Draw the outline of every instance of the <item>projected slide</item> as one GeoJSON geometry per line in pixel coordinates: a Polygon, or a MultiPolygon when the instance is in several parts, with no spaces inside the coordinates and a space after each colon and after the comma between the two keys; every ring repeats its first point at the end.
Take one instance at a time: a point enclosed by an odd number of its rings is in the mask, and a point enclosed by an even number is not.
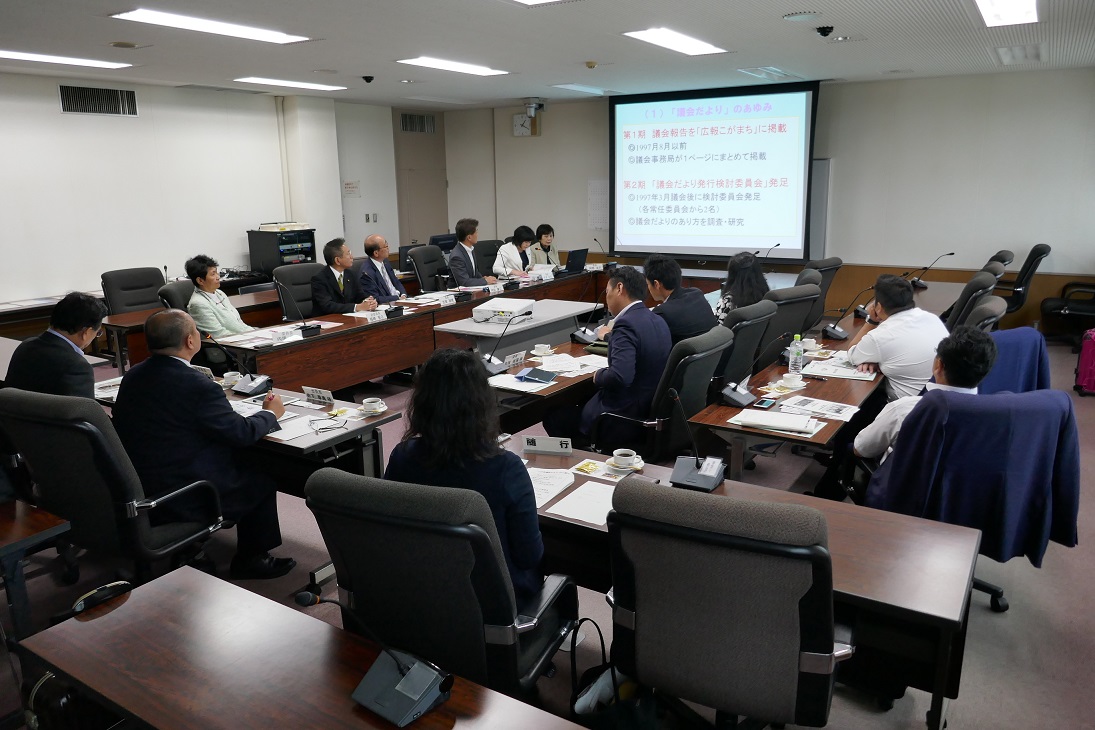
{"type": "Polygon", "coordinates": [[[793,91],[764,86],[765,93],[756,93],[756,87],[731,91],[747,95],[727,95],[727,90],[719,90],[718,95],[687,98],[616,97],[613,101],[613,248],[615,252],[643,254],[658,252],[685,257],[726,257],[745,250],[764,253],[777,244],[771,258],[804,259],[809,173],[816,86],[795,85],[793,91]]]}

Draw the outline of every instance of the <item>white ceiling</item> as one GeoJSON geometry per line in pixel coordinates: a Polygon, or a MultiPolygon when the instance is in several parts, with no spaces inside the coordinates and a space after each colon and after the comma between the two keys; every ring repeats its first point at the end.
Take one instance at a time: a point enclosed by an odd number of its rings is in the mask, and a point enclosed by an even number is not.
{"type": "Polygon", "coordinates": [[[104,71],[0,59],[0,71],[39,74],[114,84],[195,85],[283,94],[308,94],[348,101],[413,108],[456,109],[461,107],[434,101],[408,100],[412,95],[450,100],[477,107],[507,106],[529,96],[558,101],[591,98],[584,94],[553,88],[553,84],[576,83],[628,93],[764,84],[737,69],[771,65],[803,79],[859,81],[1086,67],[1095,66],[1095,0],[1039,0],[1039,23],[986,29],[972,0],[675,0],[578,0],[531,8],[503,0],[132,0],[0,0],[0,49],[133,63],[134,68],[104,71]],[[139,6],[267,28],[316,39],[284,46],[145,25],[108,17],[139,6]],[[622,36],[622,32],[664,25],[733,52],[690,58],[622,36]],[[509,75],[484,78],[401,65],[395,60],[429,55],[507,70],[509,75]],[[302,92],[234,83],[246,75],[348,86],[341,92],[302,92]],[[995,48],[1040,43],[1042,62],[1004,68],[995,48]],[[800,24],[783,20],[782,15],[802,11],[820,12],[819,20],[800,24]],[[815,32],[815,25],[832,25],[836,30],[827,40],[815,32]],[[143,47],[128,51],[109,46],[115,40],[135,43],[143,47]],[[364,74],[376,77],[370,85],[361,80],[364,74]],[[835,43],[841,34],[853,40],[835,43]]]}

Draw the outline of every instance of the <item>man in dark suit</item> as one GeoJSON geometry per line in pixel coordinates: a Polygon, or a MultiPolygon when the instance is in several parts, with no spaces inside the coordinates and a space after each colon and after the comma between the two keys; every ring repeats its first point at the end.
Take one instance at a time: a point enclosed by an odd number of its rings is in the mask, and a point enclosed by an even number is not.
{"type": "Polygon", "coordinates": [[[478,240],[478,220],[469,218],[459,219],[456,225],[456,232],[458,243],[452,250],[448,261],[450,272],[457,286],[483,286],[496,283],[497,279],[493,276],[487,275],[477,270],[473,253],[474,247],[478,240]]]}
{"type": "Polygon", "coordinates": [[[669,328],[673,344],[685,339],[706,333],[718,324],[712,309],[700,289],[681,286],[681,268],[675,260],[660,254],[653,254],[644,262],[644,273],[651,298],[660,303],[651,311],[664,319],[669,328]]]}
{"type": "Polygon", "coordinates": [[[383,236],[375,234],[366,237],[364,249],[368,260],[361,265],[359,281],[364,294],[379,303],[389,303],[407,297],[406,290],[396,275],[388,259],[390,251],[389,245],[383,236]]]}
{"type": "Polygon", "coordinates": [[[311,278],[312,299],[315,314],[320,315],[346,313],[375,310],[378,302],[371,297],[366,297],[357,278],[346,273],[353,265],[353,254],[343,238],[336,238],[324,245],[323,254],[328,266],[311,278]]]}
{"type": "Polygon", "coordinates": [[[50,328],[39,336],[23,341],[13,353],[5,382],[8,386],[48,394],[94,397],[94,377],[91,366],[83,356],[83,352],[97,336],[107,311],[105,305],[94,296],[72,291],[56,304],[51,315],[50,328]]]}
{"type": "MultiPolygon", "coordinates": [[[[288,573],[297,564],[290,558],[275,558],[267,551],[282,544],[274,483],[261,475],[242,472],[236,461],[236,450],[250,446],[277,427],[277,420],[285,413],[280,398],[272,393],[264,400],[262,410],[247,418],[234,412],[220,386],[189,366],[190,359],[201,349],[201,337],[191,317],[183,310],[164,310],[149,316],[144,329],[151,357],[125,374],[113,410],[113,423],[149,497],[154,499],[201,479],[214,483],[220,496],[223,517],[237,523],[237,552],[229,568],[232,579],[272,579],[288,573]]],[[[194,505],[182,498],[165,502],[155,513],[175,522],[194,519],[194,505]]]]}
{"type": "MultiPolygon", "coordinates": [[[[598,337],[608,342],[608,366],[596,372],[593,379],[598,391],[581,409],[567,408],[548,413],[543,423],[549,435],[572,438],[577,446],[588,443],[593,422],[600,413],[607,412],[644,420],[648,415],[653,396],[664,370],[672,345],[669,329],[664,320],[651,312],[642,303],[647,290],[644,276],[632,267],[616,267],[609,276],[605,296],[606,306],[615,317],[610,324],[598,329],[598,337]]],[[[616,419],[604,419],[599,427],[598,445],[634,444],[642,438],[641,428],[616,419]]]]}

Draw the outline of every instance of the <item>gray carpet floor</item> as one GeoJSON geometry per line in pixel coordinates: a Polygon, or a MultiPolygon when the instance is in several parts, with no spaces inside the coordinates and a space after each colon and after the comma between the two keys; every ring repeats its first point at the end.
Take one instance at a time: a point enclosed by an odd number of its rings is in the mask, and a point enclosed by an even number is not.
{"type": "MultiPolygon", "coordinates": [[[[1072,393],[1081,435],[1082,495],[1080,502],[1081,545],[1070,550],[1052,543],[1040,570],[1019,558],[1002,565],[980,557],[976,574],[1005,588],[1012,609],[1006,614],[991,613],[986,595],[974,593],[960,696],[948,706],[949,728],[1095,728],[1090,686],[1095,673],[1095,546],[1085,538],[1083,527],[1091,522],[1095,506],[1090,500],[1095,469],[1095,447],[1089,435],[1095,430],[1095,398],[1079,398],[1072,390],[1076,357],[1067,346],[1050,346],[1054,387],[1072,393]]],[[[308,571],[328,557],[314,519],[301,499],[278,495],[284,542],[276,554],[296,557],[299,567],[278,581],[240,581],[246,588],[295,608],[292,596],[308,582],[308,571]]],[[[870,698],[838,685],[828,726],[856,730],[863,728],[910,729],[923,727],[930,697],[924,692],[912,689],[887,712],[879,710],[870,698]]],[[[113,566],[85,559],[80,582],[75,586],[60,586],[53,578],[52,550],[30,558],[29,586],[36,624],[41,628],[77,596],[113,578],[113,566]]],[[[773,488],[802,492],[813,487],[822,469],[810,459],[783,452],[775,459],[758,459],[756,471],[747,472],[743,480],[773,488]]],[[[537,702],[546,711],[565,717],[570,691],[569,656],[563,652],[556,658],[557,676],[540,681],[537,702]]],[[[611,643],[611,623],[604,595],[581,589],[581,614],[596,620],[611,643]]],[[[375,383],[355,390],[355,400],[378,395],[398,410],[405,406],[409,391],[405,385],[375,383]]],[[[225,569],[234,549],[235,534],[227,530],[214,536],[208,551],[225,569]]],[[[16,684],[11,672],[0,669],[0,711],[17,705],[16,684]]],[[[579,672],[599,663],[599,647],[588,637],[577,649],[579,672]]],[[[404,420],[382,427],[386,453],[403,437],[404,420]]],[[[304,609],[316,618],[340,625],[338,610],[328,605],[304,609]]],[[[334,583],[326,585],[324,596],[334,596],[334,583]]],[[[111,377],[109,369],[99,377],[111,377]]]]}

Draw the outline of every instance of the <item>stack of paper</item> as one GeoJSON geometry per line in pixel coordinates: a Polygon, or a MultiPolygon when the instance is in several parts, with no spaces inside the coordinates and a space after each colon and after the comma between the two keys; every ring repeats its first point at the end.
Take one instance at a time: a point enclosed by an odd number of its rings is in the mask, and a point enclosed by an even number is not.
{"type": "Polygon", "coordinates": [[[727,421],[730,423],[746,427],[800,434],[812,435],[825,425],[810,416],[784,413],[775,413],[768,411],[746,409],[727,421]]]}
{"type": "Polygon", "coordinates": [[[793,396],[781,402],[780,409],[782,413],[795,413],[827,418],[847,422],[859,409],[852,405],[841,403],[821,400],[804,396],[793,396]]]}
{"type": "Polygon", "coordinates": [[[876,373],[863,373],[858,370],[846,360],[834,358],[827,360],[814,360],[805,365],[802,370],[803,373],[825,377],[832,377],[866,381],[874,381],[876,373]]]}
{"type": "Polygon", "coordinates": [[[607,516],[612,507],[612,497],[614,489],[614,485],[603,484],[595,482],[586,482],[562,499],[548,512],[565,518],[578,520],[596,525],[605,525],[607,521],[607,516]]]}
{"type": "Polygon", "coordinates": [[[98,382],[94,385],[94,398],[97,400],[112,402],[115,400],[122,381],[121,377],[114,378],[98,382]]]}
{"type": "Polygon", "coordinates": [[[536,392],[545,388],[549,387],[552,383],[540,383],[532,381],[520,381],[513,375],[507,373],[503,373],[489,378],[488,383],[495,388],[530,393],[536,392]]]}
{"type": "Polygon", "coordinates": [[[541,368],[550,372],[561,373],[578,370],[582,368],[582,363],[577,359],[568,354],[562,354],[560,355],[549,355],[542,358],[541,368]]]}
{"type": "Polygon", "coordinates": [[[565,469],[545,469],[530,467],[528,471],[533,484],[537,509],[541,508],[574,482],[574,475],[565,469]]]}

